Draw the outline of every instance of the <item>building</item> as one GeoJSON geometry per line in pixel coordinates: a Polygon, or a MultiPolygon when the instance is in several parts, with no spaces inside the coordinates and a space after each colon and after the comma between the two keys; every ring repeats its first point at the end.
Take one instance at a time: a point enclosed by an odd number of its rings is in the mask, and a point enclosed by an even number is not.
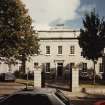
{"type": "Polygon", "coordinates": [[[16,71],[18,71],[21,66],[21,63],[20,63],[16,61],[14,64],[8,65],[8,62],[4,61],[0,61],[0,73],[12,72],[12,73],[16,71]]]}
{"type": "MultiPolygon", "coordinates": [[[[93,62],[91,60],[87,60],[81,56],[81,48],[79,46],[77,36],[78,38],[79,32],[80,31],[71,29],[60,28],[56,27],[58,28],[53,28],[49,30],[43,30],[37,31],[37,34],[39,38],[40,50],[40,54],[38,55],[33,56],[30,61],[31,62],[27,62],[26,72],[29,71],[34,71],[37,66],[39,67],[47,73],[45,74],[54,74],[54,77],[59,78],[61,78],[65,76],[65,74],[69,74],[70,71],[74,65],[77,66],[78,66],[78,71],[79,69],[82,73],[86,73],[89,70],[93,68],[93,62]]],[[[97,75],[101,75],[103,73],[102,64],[102,58],[99,58],[99,59],[96,65],[96,73],[97,75]]],[[[9,70],[7,64],[6,64],[2,62],[0,64],[0,72],[8,72],[9,70]]],[[[18,65],[12,65],[12,72],[16,71],[14,70],[19,70],[20,66],[20,64],[16,64],[18,65]]]]}
{"type": "MultiPolygon", "coordinates": [[[[52,28],[54,29],[39,31],[37,32],[38,36],[40,41],[39,40],[40,48],[40,54],[33,57],[32,58],[32,62],[28,63],[27,64],[27,68],[31,70],[34,70],[35,67],[38,66],[42,68],[48,75],[50,74],[54,74],[54,77],[59,78],[60,78],[64,77],[67,72],[68,74],[70,70],[74,65],[79,67],[77,68],[83,73],[85,73],[90,70],[93,69],[93,62],[91,60],[87,60],[81,56],[81,48],[79,46],[77,36],[78,38],[79,32],[80,31],[76,30],[61,28],[52,28]]],[[[101,75],[103,73],[102,64],[102,58],[99,58],[99,59],[96,65],[96,73],[97,75],[101,75]]]]}

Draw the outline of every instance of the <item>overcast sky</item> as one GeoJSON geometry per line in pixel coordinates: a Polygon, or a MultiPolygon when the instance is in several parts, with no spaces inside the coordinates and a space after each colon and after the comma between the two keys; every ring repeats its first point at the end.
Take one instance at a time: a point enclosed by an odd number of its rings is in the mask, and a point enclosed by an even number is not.
{"type": "Polygon", "coordinates": [[[34,26],[35,25],[45,28],[49,26],[55,26],[57,24],[64,24],[66,26],[76,28],[80,28],[82,25],[82,18],[84,14],[84,12],[89,11],[91,11],[91,9],[96,8],[97,13],[101,16],[105,16],[105,12],[104,14],[105,8],[105,0],[22,0],[23,2],[29,10],[29,13],[32,18],[34,22],[34,26]]]}

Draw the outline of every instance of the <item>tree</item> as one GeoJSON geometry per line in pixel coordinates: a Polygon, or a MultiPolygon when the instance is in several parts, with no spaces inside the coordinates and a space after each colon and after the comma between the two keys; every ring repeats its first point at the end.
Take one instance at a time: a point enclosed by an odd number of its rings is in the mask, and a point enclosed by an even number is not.
{"type": "MultiPolygon", "coordinates": [[[[25,63],[28,57],[36,53],[38,53],[38,47],[39,49],[38,40],[34,30],[32,26],[32,20],[30,16],[28,15],[28,11],[29,10],[25,9],[25,5],[19,0],[0,0],[0,57],[5,59],[6,61],[11,62],[11,59],[13,62],[13,58],[15,61],[17,58],[21,60],[22,60],[22,64],[26,65],[25,64],[25,63]],[[21,58],[23,59],[20,59],[21,58]]],[[[22,68],[25,69],[25,68],[26,67],[22,68]]],[[[9,62],[8,64],[10,64],[9,62]]],[[[23,71],[25,71],[24,69],[23,71]]]]}
{"type": "Polygon", "coordinates": [[[79,44],[82,49],[82,52],[81,52],[84,58],[85,57],[87,59],[89,59],[93,61],[94,65],[94,85],[95,83],[95,64],[96,64],[99,57],[102,57],[103,53],[103,50],[105,46],[105,23],[104,18],[100,19],[98,15],[95,13],[95,9],[94,11],[89,12],[91,13],[86,13],[84,18],[83,20],[83,24],[84,28],[82,29],[80,29],[80,34],[78,38],[79,40],[79,44]]]}
{"type": "Polygon", "coordinates": [[[39,53],[38,48],[39,50],[38,39],[35,35],[35,34],[34,30],[31,36],[31,34],[25,36],[21,38],[21,41],[20,46],[18,50],[19,50],[19,55],[15,57],[22,61],[22,68],[20,68],[24,71],[22,72],[25,73],[26,67],[26,61],[31,58],[29,57],[35,55],[33,54],[38,54],[39,53]]]}

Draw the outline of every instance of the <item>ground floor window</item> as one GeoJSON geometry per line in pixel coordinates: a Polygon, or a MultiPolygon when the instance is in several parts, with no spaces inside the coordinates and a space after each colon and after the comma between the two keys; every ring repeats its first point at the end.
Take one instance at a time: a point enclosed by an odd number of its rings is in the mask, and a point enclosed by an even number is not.
{"type": "Polygon", "coordinates": [[[82,66],[82,72],[87,72],[87,63],[83,63],[82,66]]]}
{"type": "Polygon", "coordinates": [[[99,72],[103,72],[103,63],[99,63],[99,72]]]}
{"type": "Polygon", "coordinates": [[[38,66],[38,62],[35,62],[34,64],[34,68],[37,68],[38,66]]]}
{"type": "Polygon", "coordinates": [[[73,66],[74,68],[75,63],[71,62],[73,63],[70,63],[70,70],[72,70],[73,66]]]}
{"type": "Polygon", "coordinates": [[[46,71],[46,72],[50,72],[50,63],[46,63],[45,67],[46,71]]]}

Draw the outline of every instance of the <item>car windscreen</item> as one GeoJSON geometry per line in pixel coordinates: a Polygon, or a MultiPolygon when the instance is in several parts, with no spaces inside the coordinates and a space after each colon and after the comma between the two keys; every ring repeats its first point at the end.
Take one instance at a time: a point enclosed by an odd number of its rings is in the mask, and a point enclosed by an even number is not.
{"type": "Polygon", "coordinates": [[[61,101],[67,105],[70,105],[69,99],[66,97],[64,95],[60,90],[57,90],[55,93],[55,94],[61,101]]]}

